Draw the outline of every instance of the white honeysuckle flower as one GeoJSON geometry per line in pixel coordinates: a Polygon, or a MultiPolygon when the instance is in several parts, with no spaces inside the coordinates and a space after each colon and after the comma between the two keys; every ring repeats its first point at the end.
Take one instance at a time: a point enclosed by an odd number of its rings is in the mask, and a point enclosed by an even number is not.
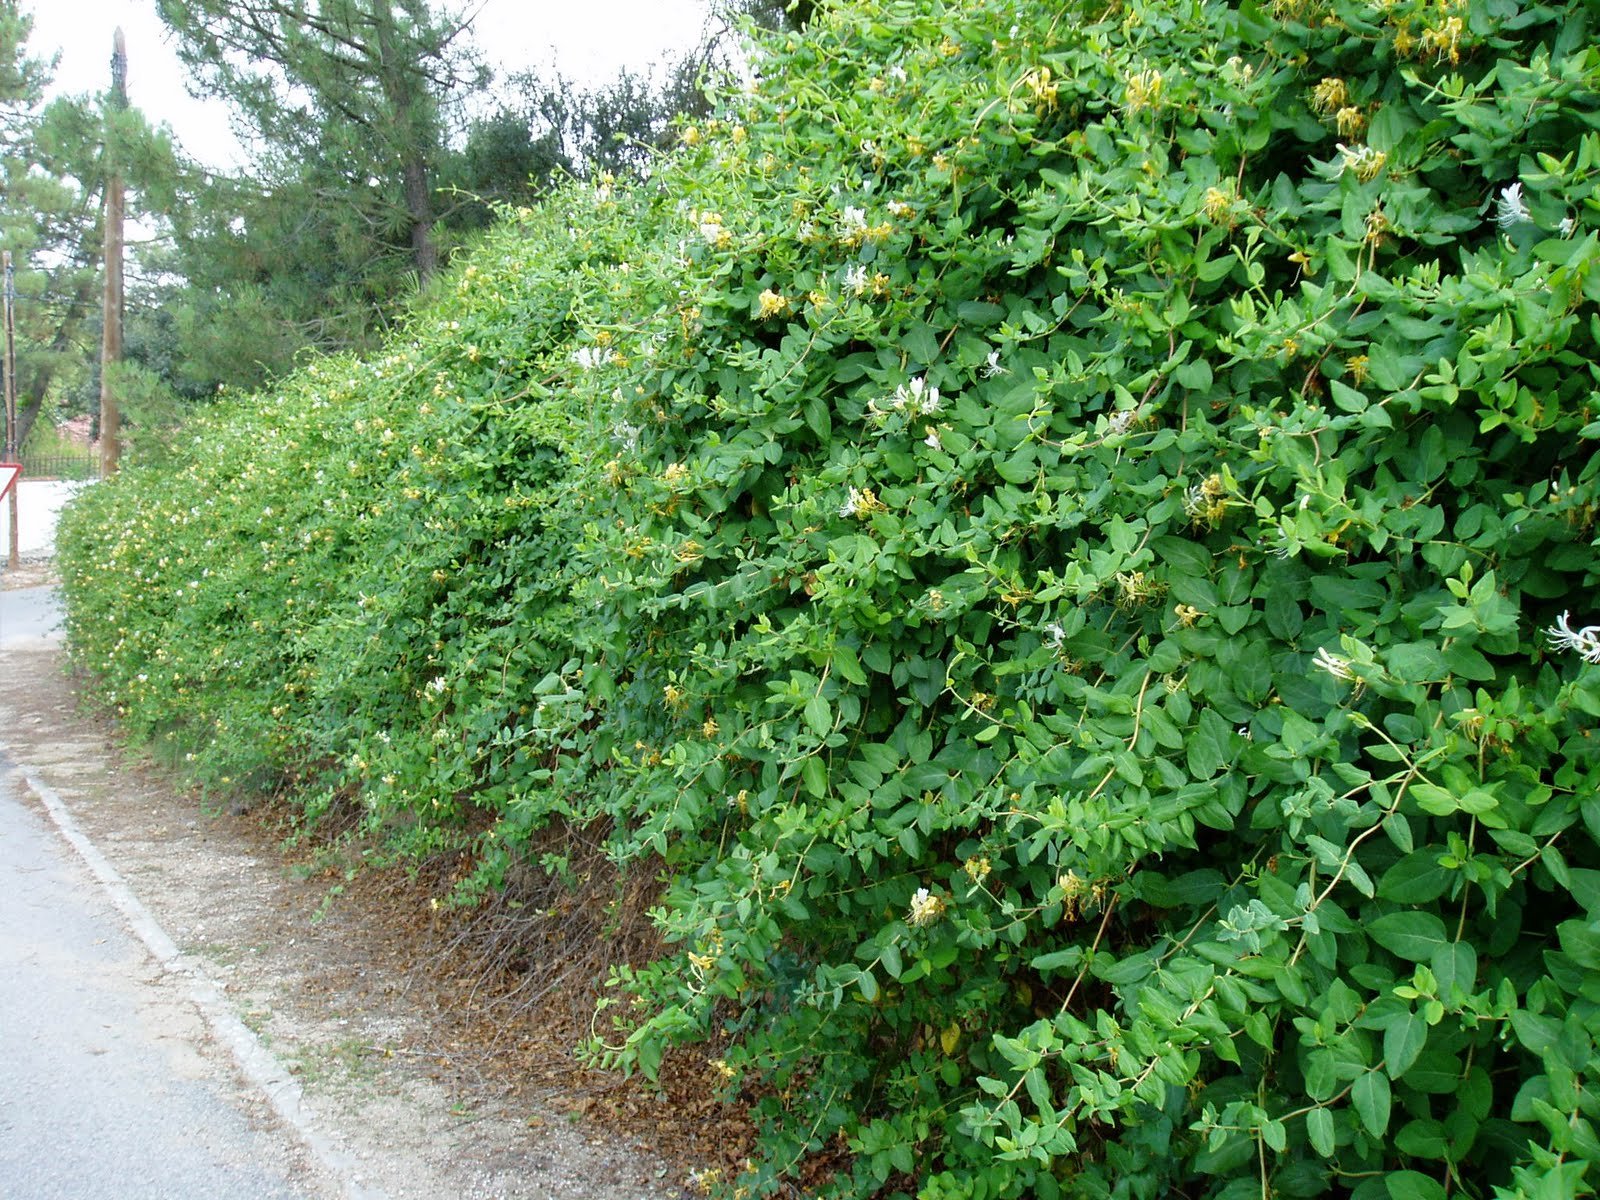
{"type": "Polygon", "coordinates": [[[861,491],[852,485],[848,490],[846,501],[839,509],[839,516],[844,517],[855,517],[863,510],[863,497],[861,491]]]}
{"type": "Polygon", "coordinates": [[[912,416],[929,416],[938,414],[942,409],[939,388],[926,385],[925,377],[917,377],[897,388],[893,400],[893,407],[912,416]]]}
{"type": "Polygon", "coordinates": [[[865,266],[858,264],[847,269],[844,278],[845,288],[858,296],[865,294],[869,287],[869,277],[865,266]]]}
{"type": "Polygon", "coordinates": [[[942,450],[942,444],[936,430],[930,429],[924,440],[924,444],[930,448],[936,450],[942,450]]]}
{"type": "Polygon", "coordinates": [[[1107,433],[1112,436],[1120,436],[1127,433],[1134,423],[1137,417],[1137,409],[1120,410],[1111,414],[1107,420],[1107,433]]]}
{"type": "Polygon", "coordinates": [[[1325,647],[1318,650],[1312,661],[1313,666],[1326,672],[1336,679],[1347,682],[1355,677],[1348,660],[1333,654],[1325,647]]]}
{"type": "Polygon", "coordinates": [[[980,370],[983,378],[992,378],[1009,374],[1009,370],[999,364],[1000,350],[994,350],[988,354],[985,366],[980,370]]]}
{"type": "Polygon", "coordinates": [[[1569,612],[1564,611],[1554,626],[1547,630],[1546,635],[1553,649],[1575,651],[1585,661],[1592,664],[1600,664],[1600,625],[1590,625],[1574,630],[1569,623],[1569,612]]]}
{"type": "Polygon", "coordinates": [[[1363,182],[1367,182],[1375,178],[1387,160],[1387,156],[1384,152],[1364,144],[1352,147],[1339,143],[1335,145],[1340,155],[1339,173],[1352,172],[1363,182]]]}
{"type": "Polygon", "coordinates": [[[1059,621],[1051,621],[1044,625],[1042,631],[1045,635],[1048,644],[1053,648],[1059,649],[1064,642],[1066,635],[1064,628],[1059,621]]]}
{"type": "Polygon", "coordinates": [[[1562,238],[1567,238],[1571,237],[1575,230],[1576,226],[1575,218],[1569,215],[1562,219],[1558,228],[1559,233],[1562,238]]]}
{"type": "Polygon", "coordinates": [[[1498,198],[1496,208],[1496,223],[1501,232],[1508,232],[1519,224],[1530,223],[1531,218],[1522,193],[1522,185],[1519,181],[1508,186],[1502,190],[1498,198]]]}
{"type": "Polygon", "coordinates": [[[941,917],[946,907],[942,899],[931,894],[928,888],[922,887],[914,894],[910,903],[907,919],[909,924],[920,926],[931,925],[941,917]]]}

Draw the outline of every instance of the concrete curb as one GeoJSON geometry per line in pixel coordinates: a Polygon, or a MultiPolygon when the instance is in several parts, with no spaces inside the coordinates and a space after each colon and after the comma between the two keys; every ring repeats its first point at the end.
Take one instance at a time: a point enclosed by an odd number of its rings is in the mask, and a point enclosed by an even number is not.
{"type": "MultiPolygon", "coordinates": [[[[58,832],[89,868],[127,924],[165,971],[184,977],[188,997],[196,1006],[213,1036],[223,1045],[246,1080],[264,1096],[274,1113],[299,1140],[314,1161],[348,1200],[388,1200],[387,1193],[363,1183],[359,1161],[320,1128],[299,1083],[236,1015],[199,962],[183,954],[77,822],[58,793],[23,764],[15,768],[48,813],[58,832]]],[[[16,764],[7,747],[0,743],[0,756],[16,764]]]]}

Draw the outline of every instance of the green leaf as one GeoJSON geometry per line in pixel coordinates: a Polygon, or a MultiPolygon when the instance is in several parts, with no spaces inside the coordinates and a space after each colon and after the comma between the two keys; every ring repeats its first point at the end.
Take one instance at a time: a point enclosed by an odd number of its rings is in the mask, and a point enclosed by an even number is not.
{"type": "Polygon", "coordinates": [[[1415,1171],[1403,1170],[1391,1172],[1383,1178],[1390,1200],[1446,1200],[1446,1191],[1439,1181],[1415,1171]]]}
{"type": "Polygon", "coordinates": [[[938,332],[926,323],[919,323],[907,331],[903,344],[914,362],[923,366],[931,365],[938,357],[940,340],[938,332]]]}
{"type": "Polygon", "coordinates": [[[1361,413],[1367,408],[1370,402],[1364,394],[1338,380],[1329,380],[1328,384],[1331,396],[1338,408],[1347,413],[1361,413]]]}
{"type": "Polygon", "coordinates": [[[1351,1101],[1366,1129],[1376,1138],[1383,1138],[1389,1122],[1391,1106],[1391,1091],[1388,1077],[1380,1071],[1373,1070],[1361,1075],[1351,1087],[1351,1101]]]}
{"type": "Polygon", "coordinates": [[[1400,1079],[1421,1054],[1428,1038],[1428,1025],[1421,1016],[1413,1012],[1404,1012],[1391,1021],[1384,1030],[1383,1045],[1385,1068],[1389,1077],[1396,1080],[1400,1079]]]}
{"type": "Polygon", "coordinates": [[[663,1055],[664,1043],[660,1038],[647,1038],[637,1043],[637,1059],[640,1069],[647,1079],[654,1081],[658,1078],[661,1060],[663,1055]]]}
{"type": "Polygon", "coordinates": [[[819,695],[814,695],[806,703],[804,707],[805,720],[815,734],[825,738],[832,730],[832,714],[827,700],[819,695]]]}
{"type": "Polygon", "coordinates": [[[1412,962],[1428,962],[1437,950],[1450,944],[1443,922],[1437,915],[1425,912],[1397,912],[1380,917],[1366,923],[1365,930],[1378,944],[1403,959],[1412,962]]]}
{"type": "Polygon", "coordinates": [[[1445,894],[1458,873],[1441,865],[1440,860],[1445,852],[1437,847],[1425,847],[1405,856],[1388,869],[1380,879],[1376,892],[1380,898],[1404,904],[1418,904],[1430,902],[1445,894]]]}
{"type": "Polygon", "coordinates": [[[1270,1120],[1262,1123],[1259,1127],[1262,1138],[1268,1149],[1274,1153],[1283,1153],[1287,1147],[1287,1131],[1282,1121],[1270,1120]]]}
{"type": "Polygon", "coordinates": [[[1204,360],[1196,360],[1180,365],[1173,373],[1174,380],[1181,386],[1192,391],[1206,391],[1212,386],[1213,374],[1210,365],[1204,360]]]}
{"type": "Polygon", "coordinates": [[[1242,648],[1234,661],[1232,673],[1234,685],[1242,697],[1256,703],[1264,702],[1271,691],[1273,678],[1269,650],[1263,641],[1252,641],[1242,648]]]}
{"type": "Polygon", "coordinates": [[[862,969],[857,976],[856,983],[863,1000],[869,1004],[875,1002],[879,994],[879,986],[873,973],[870,969],[862,969]]]}
{"type": "Polygon", "coordinates": [[[1570,890],[1581,908],[1593,919],[1600,918],[1600,871],[1584,868],[1569,868],[1570,890]]]}
{"type": "Polygon", "coordinates": [[[1318,1106],[1312,1109],[1306,1115],[1306,1130],[1308,1140],[1313,1149],[1323,1158],[1332,1158],[1337,1148],[1335,1126],[1332,1114],[1327,1108],[1318,1106]]]}
{"type": "Polygon", "coordinates": [[[1543,864],[1557,884],[1570,890],[1571,884],[1571,873],[1565,858],[1554,844],[1547,844],[1541,848],[1540,855],[1543,864]]]}
{"type": "Polygon", "coordinates": [[[957,318],[961,324],[967,326],[981,327],[997,324],[1005,318],[1006,310],[1002,305],[979,301],[963,301],[957,307],[957,318]]]}
{"type": "Polygon", "coordinates": [[[1399,643],[1391,647],[1386,657],[1388,671],[1399,680],[1406,682],[1424,682],[1442,679],[1448,672],[1443,654],[1437,645],[1427,642],[1399,643]]]}
{"type": "Polygon", "coordinates": [[[1557,932],[1562,950],[1581,966],[1590,970],[1600,970],[1600,923],[1578,920],[1568,920],[1557,925],[1557,932]]]}
{"type": "Polygon", "coordinates": [[[832,432],[832,418],[827,404],[818,397],[812,396],[805,401],[803,408],[807,425],[822,439],[826,440],[832,432]]]}
{"type": "Polygon", "coordinates": [[[1552,1017],[1519,1008],[1510,1015],[1511,1026],[1521,1044],[1533,1054],[1542,1056],[1551,1050],[1561,1033],[1560,1023],[1552,1017]]]}
{"type": "Polygon", "coordinates": [[[1459,793],[1451,789],[1430,784],[1418,783],[1412,786],[1410,796],[1425,812],[1437,816],[1448,816],[1460,811],[1480,818],[1496,812],[1499,806],[1498,798],[1483,788],[1468,788],[1459,793]]]}
{"type": "Polygon", "coordinates": [[[854,650],[845,645],[835,645],[832,651],[830,661],[841,677],[850,683],[860,686],[867,686],[867,677],[854,650]]]}
{"type": "Polygon", "coordinates": [[[1025,444],[1009,456],[996,459],[993,465],[996,472],[1002,479],[1014,484],[1025,484],[1031,482],[1038,473],[1038,463],[1033,447],[1025,444]]]}
{"type": "Polygon", "coordinates": [[[1033,969],[1042,973],[1062,970],[1078,966],[1083,961],[1084,949],[1080,946],[1071,946],[1064,949],[1035,956],[1029,964],[1033,969]]]}
{"type": "Polygon", "coordinates": [[[1226,887],[1226,882],[1220,872],[1208,868],[1185,873],[1169,879],[1154,871],[1144,871],[1135,877],[1135,886],[1139,895],[1149,903],[1162,908],[1175,908],[1188,905],[1207,905],[1215,901],[1226,887]]]}
{"type": "Polygon", "coordinates": [[[1207,780],[1216,775],[1231,758],[1231,746],[1234,736],[1232,729],[1214,710],[1207,708],[1202,712],[1194,732],[1188,740],[1185,753],[1189,776],[1198,780],[1207,780]]]}
{"type": "Polygon", "coordinates": [[[1475,985],[1478,966],[1478,955],[1474,944],[1468,940],[1448,944],[1435,952],[1430,964],[1438,986],[1438,995],[1450,1000],[1454,989],[1459,988],[1464,998],[1470,996],[1475,985]]]}
{"type": "Polygon", "coordinates": [[[1320,1101],[1327,1100],[1333,1096],[1339,1085],[1338,1060],[1330,1050],[1320,1048],[1309,1051],[1305,1069],[1306,1089],[1311,1098],[1320,1101]]]}
{"type": "Polygon", "coordinates": [[[821,798],[826,795],[828,790],[828,777],[826,767],[820,755],[810,755],[803,761],[801,769],[802,782],[810,795],[821,798]]]}
{"type": "Polygon", "coordinates": [[[1396,1147],[1403,1153],[1412,1157],[1432,1159],[1444,1159],[1448,1152],[1448,1145],[1443,1126],[1439,1121],[1431,1119],[1417,1119],[1409,1122],[1398,1131],[1394,1139],[1396,1147]]]}

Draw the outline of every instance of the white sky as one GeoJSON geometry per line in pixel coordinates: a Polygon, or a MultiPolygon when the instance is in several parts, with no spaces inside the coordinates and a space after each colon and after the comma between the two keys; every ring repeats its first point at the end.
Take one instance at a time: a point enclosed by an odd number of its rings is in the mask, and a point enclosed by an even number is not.
{"type": "MultiPolygon", "coordinates": [[[[113,28],[122,27],[128,44],[128,100],[154,124],[168,124],[189,155],[212,167],[239,165],[239,150],[229,130],[227,108],[217,102],[199,102],[187,95],[184,75],[151,0],[22,0],[22,8],[35,16],[28,51],[39,58],[60,50],[54,90],[65,93],[96,93],[109,87],[113,28]]],[[[477,41],[498,76],[527,67],[546,70],[553,66],[564,76],[585,86],[606,82],[626,67],[639,71],[697,42],[705,19],[706,0],[472,0],[480,10],[473,26],[477,41]]],[[[434,6],[458,8],[464,0],[434,6]]]]}

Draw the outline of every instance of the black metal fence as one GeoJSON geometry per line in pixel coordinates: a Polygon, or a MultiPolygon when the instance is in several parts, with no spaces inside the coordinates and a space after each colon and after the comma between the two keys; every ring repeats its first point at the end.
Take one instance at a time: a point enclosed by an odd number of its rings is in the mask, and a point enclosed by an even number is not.
{"type": "Polygon", "coordinates": [[[99,472],[98,454],[85,450],[78,453],[31,454],[26,452],[22,455],[22,479],[41,480],[61,480],[80,481],[98,478],[99,472]]]}

